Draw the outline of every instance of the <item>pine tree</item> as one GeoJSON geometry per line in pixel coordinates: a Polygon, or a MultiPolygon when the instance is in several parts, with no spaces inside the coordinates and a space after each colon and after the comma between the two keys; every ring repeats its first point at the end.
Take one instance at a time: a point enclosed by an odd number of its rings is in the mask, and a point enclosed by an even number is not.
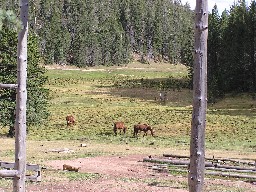
{"type": "Polygon", "coordinates": [[[59,1],[57,5],[51,1],[40,1],[40,14],[38,18],[40,25],[40,29],[37,30],[41,38],[42,46],[42,53],[44,60],[46,64],[54,64],[52,63],[62,64],[66,63],[67,55],[71,39],[70,34],[67,27],[66,21],[63,15],[63,9],[64,5],[62,1],[59,1]]]}
{"type": "Polygon", "coordinates": [[[172,33],[170,45],[172,45],[172,48],[170,48],[171,52],[171,57],[170,59],[171,63],[177,64],[178,63],[181,61],[181,51],[182,41],[181,39],[182,35],[181,30],[182,32],[182,22],[180,22],[182,19],[182,12],[181,1],[179,0],[174,0],[172,6],[172,25],[172,29],[170,32],[172,33]]]}
{"type": "Polygon", "coordinates": [[[98,9],[96,5],[99,1],[94,1],[88,0],[86,3],[82,1],[76,1],[77,5],[72,5],[70,15],[75,15],[75,17],[70,19],[74,25],[70,23],[69,27],[72,32],[72,39],[70,49],[70,53],[73,58],[73,64],[80,67],[87,66],[93,66],[97,64],[101,64],[101,57],[99,45],[98,40],[99,36],[99,32],[98,17],[97,15],[98,9]]]}
{"type": "Polygon", "coordinates": [[[180,31],[181,37],[181,48],[180,53],[181,51],[181,57],[180,62],[184,64],[191,69],[193,68],[193,55],[194,37],[194,33],[193,26],[194,28],[193,19],[193,13],[190,9],[189,5],[185,4],[182,9],[183,9],[182,14],[180,18],[180,22],[182,26],[180,31]]]}
{"type": "Polygon", "coordinates": [[[130,9],[130,13],[129,13],[131,24],[130,28],[131,28],[133,32],[134,42],[133,48],[134,52],[138,54],[140,56],[140,60],[143,62],[145,62],[146,61],[144,57],[145,57],[147,51],[146,50],[145,29],[146,25],[146,3],[145,1],[135,0],[136,1],[131,1],[129,9],[130,9]]]}
{"type": "Polygon", "coordinates": [[[162,28],[164,20],[163,15],[164,14],[158,14],[164,11],[163,10],[162,2],[161,0],[157,0],[155,4],[155,13],[154,24],[153,29],[154,27],[153,36],[153,40],[154,54],[154,58],[155,62],[163,61],[162,60],[162,58],[164,54],[163,51],[163,42],[164,34],[162,28]]]}
{"type": "Polygon", "coordinates": [[[47,77],[45,76],[46,70],[45,68],[40,66],[39,64],[40,60],[40,56],[38,44],[38,39],[36,35],[32,34],[30,34],[28,38],[28,78],[27,83],[28,101],[27,106],[28,104],[27,113],[27,124],[28,126],[33,125],[40,123],[47,119],[49,115],[48,106],[49,94],[49,90],[46,88],[44,86],[47,80],[47,77]]]}
{"type": "Polygon", "coordinates": [[[163,58],[167,61],[178,63],[184,60],[188,63],[188,60],[191,56],[191,44],[193,44],[193,30],[191,30],[191,26],[187,27],[186,23],[192,24],[192,15],[190,10],[182,6],[180,0],[170,1],[166,0],[162,1],[158,0],[157,1],[149,0],[145,1],[137,0],[117,0],[113,1],[107,0],[103,1],[95,0],[88,0],[84,1],[80,0],[63,0],[56,2],[49,1],[35,0],[32,5],[31,13],[31,25],[33,29],[39,36],[41,54],[46,64],[59,63],[66,63],[73,64],[80,67],[87,66],[102,65],[114,65],[128,62],[134,52],[144,62],[148,59],[155,58],[155,62],[163,58]],[[190,13],[186,14],[188,10],[190,13]]]}
{"type": "Polygon", "coordinates": [[[0,8],[3,10],[7,10],[5,11],[12,10],[15,14],[16,16],[19,11],[19,0],[0,0],[0,5],[1,6],[0,8]]]}
{"type": "Polygon", "coordinates": [[[19,20],[17,20],[15,13],[11,10],[7,10],[7,11],[3,9],[0,9],[0,30],[2,30],[4,25],[4,28],[6,28],[6,30],[11,30],[9,29],[18,30],[20,28],[21,24],[19,20]]]}
{"type": "Polygon", "coordinates": [[[230,92],[243,92],[248,91],[246,85],[246,80],[245,82],[246,75],[246,71],[245,73],[246,66],[244,62],[246,59],[245,53],[246,47],[246,14],[247,10],[244,2],[241,1],[237,4],[233,5],[230,11],[230,14],[228,18],[227,26],[223,32],[223,37],[221,38],[225,41],[222,44],[223,48],[222,49],[222,67],[223,79],[222,77],[224,91],[227,93],[230,92]]]}
{"type": "Polygon", "coordinates": [[[249,56],[248,61],[249,64],[247,74],[247,80],[249,92],[251,93],[253,98],[255,99],[256,97],[256,56],[255,58],[256,52],[256,45],[255,47],[256,39],[256,2],[254,1],[252,1],[250,6],[249,9],[248,15],[247,24],[246,23],[248,33],[247,38],[248,36],[247,43],[247,48],[246,52],[247,52],[249,56]]]}
{"type": "MultiPolygon", "coordinates": [[[[17,63],[15,55],[16,55],[17,51],[17,34],[15,30],[10,29],[3,27],[3,28],[0,32],[0,56],[1,54],[0,63],[0,81],[1,83],[10,84],[15,84],[17,81],[16,73],[15,72],[17,69],[17,63]]],[[[0,104],[1,118],[0,123],[4,126],[9,126],[10,128],[9,134],[10,136],[14,136],[14,131],[13,133],[15,121],[15,109],[16,91],[12,89],[0,89],[0,104]]]]}
{"type": "MultiPolygon", "coordinates": [[[[40,122],[48,117],[49,113],[47,109],[48,99],[49,94],[47,88],[46,90],[43,86],[47,79],[44,75],[45,69],[39,66],[39,57],[38,42],[36,36],[30,33],[28,44],[28,76],[27,89],[28,93],[27,114],[27,124],[29,125],[34,124],[40,122]]],[[[9,28],[4,24],[0,34],[0,56],[1,54],[0,63],[0,82],[6,84],[15,84],[17,81],[17,63],[15,55],[17,55],[17,33],[15,29],[9,28]]],[[[0,123],[1,125],[10,127],[8,136],[14,136],[15,110],[16,93],[15,90],[7,89],[0,89],[0,115],[1,113],[0,123]]]]}
{"type": "Polygon", "coordinates": [[[221,66],[220,59],[221,55],[220,48],[221,44],[220,27],[220,17],[218,11],[217,6],[215,5],[212,10],[212,12],[209,16],[209,21],[208,42],[208,57],[207,55],[208,61],[208,65],[207,63],[208,71],[207,69],[208,75],[208,101],[211,102],[215,102],[217,98],[223,96],[223,92],[221,89],[221,74],[222,76],[221,70],[221,66]]]}

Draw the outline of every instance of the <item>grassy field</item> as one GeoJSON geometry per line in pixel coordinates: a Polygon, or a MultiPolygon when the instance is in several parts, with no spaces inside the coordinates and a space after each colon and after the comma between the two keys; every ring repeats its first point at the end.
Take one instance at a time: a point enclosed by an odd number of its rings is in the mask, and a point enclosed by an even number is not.
{"type": "MultiPolygon", "coordinates": [[[[28,142],[28,160],[32,163],[42,163],[46,160],[59,158],[59,156],[44,154],[38,156],[36,151],[60,147],[78,146],[80,142],[93,143],[95,147],[86,151],[69,154],[62,158],[68,158],[95,156],[109,154],[145,153],[148,151],[157,155],[167,152],[189,154],[189,149],[192,109],[192,90],[187,88],[189,84],[187,70],[183,65],[169,65],[165,64],[159,65],[145,65],[134,63],[119,68],[115,67],[102,67],[83,69],[49,69],[47,73],[49,80],[46,86],[50,89],[50,118],[45,124],[29,127],[28,142]],[[151,136],[134,138],[132,127],[139,122],[150,124],[155,130],[156,138],[151,136]],[[124,121],[128,128],[128,133],[124,135],[113,136],[113,121],[124,121]],[[68,114],[72,114],[76,120],[76,125],[67,128],[65,118],[68,114]],[[158,99],[161,91],[167,92],[167,101],[163,103],[158,99]],[[129,146],[132,150],[128,151],[122,148],[116,146],[129,146]],[[107,149],[102,147],[103,143],[109,147],[107,149]],[[153,152],[151,146],[152,142],[154,146],[153,152]],[[141,147],[146,148],[141,151],[141,147]]],[[[256,131],[256,103],[246,94],[233,97],[229,96],[213,105],[209,104],[207,112],[206,141],[206,156],[216,155],[220,157],[234,157],[255,159],[256,145],[255,135],[256,131]]],[[[7,145],[0,150],[1,160],[12,160],[14,155],[13,139],[5,139],[7,145]]],[[[1,135],[7,134],[7,129],[1,128],[1,135]]]]}
{"type": "MultiPolygon", "coordinates": [[[[128,133],[124,141],[136,145],[140,142],[132,137],[132,129],[133,125],[139,122],[144,122],[153,126],[157,137],[153,138],[157,145],[164,147],[168,146],[189,145],[190,130],[191,126],[192,100],[192,91],[186,88],[188,80],[186,67],[179,65],[164,65],[160,67],[147,65],[138,65],[134,64],[124,68],[105,68],[90,70],[49,70],[47,74],[50,78],[47,86],[51,91],[51,98],[50,107],[51,117],[47,125],[30,128],[29,139],[34,140],[61,140],[66,139],[70,140],[86,138],[103,142],[120,142],[120,137],[114,137],[112,129],[114,121],[124,121],[128,127],[128,133]],[[75,126],[67,129],[65,119],[68,114],[74,115],[78,123],[75,126]],[[166,90],[168,100],[164,103],[159,102],[159,94],[161,90],[166,90]]],[[[256,119],[255,103],[247,96],[241,95],[234,97],[228,97],[216,104],[210,105],[207,112],[206,145],[208,149],[238,150],[251,152],[256,151],[256,141],[255,137],[256,119]]]]}
{"type": "MultiPolygon", "coordinates": [[[[28,140],[73,140],[86,139],[107,143],[128,143],[132,145],[146,145],[153,140],[157,146],[163,147],[172,146],[189,146],[192,110],[192,90],[186,89],[188,83],[187,70],[183,65],[140,65],[136,63],[125,67],[93,68],[81,70],[74,69],[70,70],[50,69],[47,73],[49,80],[46,86],[50,89],[51,96],[50,105],[50,109],[51,115],[49,120],[43,125],[34,126],[29,128],[28,140]],[[147,123],[154,127],[157,136],[143,141],[132,137],[133,125],[139,122],[147,123]],[[113,121],[124,121],[128,127],[128,134],[124,137],[115,137],[113,134],[113,121]],[[74,115],[77,122],[75,126],[66,128],[65,117],[69,114],[74,115]],[[164,103],[159,100],[159,93],[163,90],[167,91],[167,101],[164,103]]],[[[231,150],[247,152],[256,152],[256,146],[255,131],[256,125],[256,117],[255,102],[249,96],[243,95],[232,97],[228,97],[213,105],[209,104],[207,112],[206,141],[206,145],[207,149],[216,150],[231,150]]],[[[7,129],[1,129],[2,134],[6,133],[7,129]]]]}

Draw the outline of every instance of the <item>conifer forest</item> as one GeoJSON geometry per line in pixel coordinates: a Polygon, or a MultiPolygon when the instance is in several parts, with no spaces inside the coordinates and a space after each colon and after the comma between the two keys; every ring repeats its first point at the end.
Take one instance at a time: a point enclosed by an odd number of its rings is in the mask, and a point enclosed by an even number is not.
{"type": "MultiPolygon", "coordinates": [[[[32,0],[30,4],[30,34],[37,36],[41,59],[44,64],[57,64],[74,65],[80,67],[103,65],[107,66],[126,64],[135,58],[144,64],[150,61],[159,62],[167,62],[175,64],[181,63],[191,68],[192,76],[194,36],[194,13],[189,4],[182,4],[180,0],[71,0],[62,0],[58,1],[46,0],[32,0]]],[[[254,98],[256,91],[256,13],[256,4],[253,0],[249,5],[243,0],[238,0],[228,9],[219,14],[217,6],[213,7],[209,17],[208,52],[208,79],[209,99],[213,101],[227,93],[234,92],[249,92],[254,98]]],[[[13,10],[18,16],[18,0],[0,0],[2,10],[13,10]]]]}

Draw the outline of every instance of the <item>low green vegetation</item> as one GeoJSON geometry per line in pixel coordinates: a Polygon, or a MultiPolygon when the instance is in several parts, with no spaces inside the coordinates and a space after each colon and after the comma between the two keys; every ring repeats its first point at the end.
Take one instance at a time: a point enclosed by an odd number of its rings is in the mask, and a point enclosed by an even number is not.
{"type": "MultiPolygon", "coordinates": [[[[192,90],[188,89],[187,69],[181,65],[170,65],[164,68],[162,67],[156,68],[143,65],[145,68],[140,67],[112,68],[105,67],[100,70],[96,68],[92,70],[48,70],[49,80],[47,86],[50,90],[51,99],[50,104],[50,109],[51,115],[49,121],[43,125],[30,127],[28,138],[34,140],[81,140],[85,139],[99,142],[136,145],[142,145],[146,146],[153,142],[156,147],[175,146],[183,146],[187,148],[189,144],[192,112],[192,90]],[[155,130],[156,137],[151,137],[142,138],[141,134],[138,139],[133,137],[133,125],[140,122],[150,124],[155,130]],[[120,136],[114,137],[113,130],[113,121],[124,121],[128,128],[128,133],[124,136],[120,136]],[[76,120],[76,124],[67,128],[65,118],[68,114],[72,114],[76,120]],[[167,100],[164,102],[159,101],[159,92],[167,92],[167,100]]],[[[256,121],[255,118],[256,114],[255,103],[249,96],[243,95],[226,98],[215,104],[209,104],[207,114],[206,143],[206,147],[210,149],[231,150],[239,150],[251,152],[256,151],[256,141],[254,137],[256,121]]]]}
{"type": "MultiPolygon", "coordinates": [[[[157,155],[163,154],[165,148],[184,151],[186,154],[189,149],[192,108],[192,92],[189,88],[186,68],[181,65],[173,65],[154,67],[150,65],[144,65],[137,67],[133,65],[120,69],[112,67],[97,68],[91,69],[69,70],[52,69],[47,72],[49,79],[46,86],[50,91],[50,118],[46,123],[35,126],[29,126],[28,143],[28,159],[30,163],[42,164],[49,160],[60,160],[109,155],[118,155],[138,153],[157,155]],[[155,129],[155,138],[150,135],[143,137],[141,133],[138,138],[133,138],[133,125],[140,122],[149,124],[155,129]],[[116,121],[124,121],[128,128],[127,134],[114,136],[112,123],[116,121]],[[74,153],[61,154],[50,151],[51,150],[65,147],[74,149],[74,153]],[[67,127],[65,117],[71,113],[76,119],[76,124],[67,127]],[[160,101],[159,96],[160,92],[167,92],[167,101],[160,101]],[[80,143],[87,143],[87,147],[79,147],[80,143]]],[[[247,95],[226,96],[227,97],[215,104],[209,103],[207,114],[206,141],[207,152],[214,154],[213,150],[218,150],[218,154],[226,153],[243,155],[255,153],[256,149],[255,130],[256,126],[256,115],[255,102],[247,95]]],[[[55,171],[53,175],[55,179],[61,178],[65,180],[74,181],[96,179],[101,176],[96,174],[55,171]]],[[[179,188],[187,188],[186,182],[180,181],[173,183],[169,180],[142,180],[150,185],[161,186],[175,186],[179,188]]],[[[14,151],[13,140],[6,140],[7,144],[0,154],[7,161],[13,161],[14,151]]],[[[228,191],[226,187],[217,184],[214,191],[228,191]]],[[[175,171],[169,171],[173,175],[182,175],[186,178],[186,172],[175,171]]],[[[11,183],[1,180],[0,185],[7,188],[11,183]]],[[[7,134],[9,128],[1,128],[1,135],[7,134]]],[[[129,182],[136,182],[131,178],[119,178],[129,182]]],[[[205,191],[212,191],[214,186],[208,185],[205,191]]],[[[233,191],[243,191],[242,189],[234,188],[233,191]]],[[[46,177],[44,181],[53,181],[46,177]]]]}
{"type": "Polygon", "coordinates": [[[119,179],[125,182],[131,183],[135,183],[140,182],[146,183],[150,186],[164,187],[168,187],[180,189],[187,189],[188,187],[187,182],[175,180],[167,179],[169,178],[165,179],[162,178],[160,179],[156,177],[157,178],[145,178],[141,179],[135,178],[121,178],[119,179]]]}
{"type": "Polygon", "coordinates": [[[10,188],[8,187],[12,186],[12,182],[13,183],[11,179],[9,179],[1,178],[0,181],[0,186],[5,189],[10,188]]]}
{"type": "MultiPolygon", "coordinates": [[[[189,144],[192,112],[192,90],[188,89],[188,80],[186,67],[179,65],[164,65],[159,67],[147,65],[137,66],[133,63],[132,67],[119,68],[109,67],[79,70],[48,70],[47,74],[49,79],[46,87],[50,89],[50,110],[51,114],[49,120],[43,124],[36,126],[29,126],[29,132],[28,139],[37,140],[90,140],[98,142],[148,146],[153,143],[155,147],[161,147],[172,146],[188,148],[189,144]],[[138,139],[133,137],[133,125],[140,122],[150,124],[155,130],[155,137],[148,136],[143,139],[141,134],[138,139]],[[128,133],[124,136],[114,136],[113,131],[113,121],[124,121],[128,128],[128,133]],[[65,118],[68,114],[72,114],[76,120],[76,125],[67,127],[65,118]],[[167,92],[167,100],[164,102],[160,101],[159,96],[159,92],[167,92]]],[[[255,102],[248,95],[239,95],[226,98],[215,104],[209,104],[207,114],[206,141],[206,147],[209,149],[232,150],[238,150],[252,152],[256,150],[256,141],[254,138],[256,123],[255,115],[256,117],[255,102]]],[[[1,129],[2,135],[8,129],[1,129]]]]}
{"type": "Polygon", "coordinates": [[[62,171],[60,174],[65,177],[69,179],[69,181],[80,181],[89,180],[96,179],[102,177],[98,174],[92,173],[81,173],[77,172],[79,173],[76,172],[62,171]]]}

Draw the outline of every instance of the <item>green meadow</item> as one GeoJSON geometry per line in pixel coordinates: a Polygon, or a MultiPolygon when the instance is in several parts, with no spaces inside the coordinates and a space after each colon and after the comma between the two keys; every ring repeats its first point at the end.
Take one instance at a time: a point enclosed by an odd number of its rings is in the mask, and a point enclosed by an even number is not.
{"type": "MultiPolygon", "coordinates": [[[[168,153],[181,155],[189,155],[193,92],[189,87],[188,69],[182,65],[156,64],[145,65],[133,63],[126,66],[118,67],[102,67],[82,69],[51,66],[47,66],[48,83],[44,86],[50,89],[50,99],[49,104],[50,118],[42,124],[30,127],[27,137],[27,162],[44,166],[50,160],[63,160],[110,155],[114,156],[140,154],[146,155],[161,156],[168,153]],[[139,134],[138,138],[133,138],[133,126],[139,122],[149,124],[155,129],[155,136],[139,134]],[[114,121],[123,121],[128,128],[126,135],[120,134],[115,136],[113,130],[114,121]],[[74,126],[66,126],[66,115],[74,115],[76,122],[74,126]],[[75,151],[71,153],[56,153],[51,150],[66,148],[75,151]],[[166,101],[161,101],[159,97],[160,92],[166,92],[166,101]],[[82,142],[87,147],[79,147],[82,142]]],[[[213,104],[209,103],[207,111],[206,138],[206,157],[234,158],[255,160],[256,144],[255,136],[256,130],[256,102],[248,95],[228,95],[218,102],[213,104]]],[[[98,174],[64,172],[60,170],[42,171],[43,179],[41,183],[27,183],[28,187],[66,181],[82,181],[99,178],[98,174]]],[[[1,128],[1,141],[6,144],[1,146],[0,155],[2,161],[14,162],[14,139],[6,138],[8,128],[1,128]]],[[[160,182],[159,184],[182,189],[188,188],[186,180],[178,181],[167,180],[145,180],[146,183],[160,182]]],[[[246,191],[244,186],[230,188],[221,184],[211,184],[206,186],[205,191],[246,191]]],[[[12,189],[12,181],[8,180],[0,180],[0,188],[7,189],[12,189]]],[[[187,176],[182,173],[170,171],[172,175],[187,176]]]]}
{"type": "MultiPolygon", "coordinates": [[[[66,70],[56,69],[50,69],[47,73],[49,79],[46,86],[50,89],[51,98],[49,107],[51,115],[49,120],[43,125],[31,127],[29,131],[28,139],[35,140],[75,140],[88,139],[88,140],[106,143],[127,143],[131,145],[147,145],[153,141],[156,146],[163,147],[170,146],[185,147],[189,147],[192,111],[192,96],[193,92],[189,87],[188,73],[186,68],[181,65],[152,65],[133,64],[121,67],[115,67],[95,68],[66,70]],[[149,124],[154,128],[156,137],[138,138],[133,138],[133,125],[140,122],[149,124]],[[114,136],[113,131],[113,121],[124,121],[128,128],[128,133],[124,136],[122,135],[114,136]],[[68,114],[72,114],[76,120],[76,125],[67,128],[65,118],[68,114]],[[163,91],[167,93],[167,101],[161,102],[158,95],[163,91]]],[[[256,152],[256,141],[255,137],[256,129],[256,115],[255,102],[247,95],[228,96],[215,104],[209,104],[207,112],[206,139],[206,148],[212,150],[230,150],[252,152],[256,152]]]]}

